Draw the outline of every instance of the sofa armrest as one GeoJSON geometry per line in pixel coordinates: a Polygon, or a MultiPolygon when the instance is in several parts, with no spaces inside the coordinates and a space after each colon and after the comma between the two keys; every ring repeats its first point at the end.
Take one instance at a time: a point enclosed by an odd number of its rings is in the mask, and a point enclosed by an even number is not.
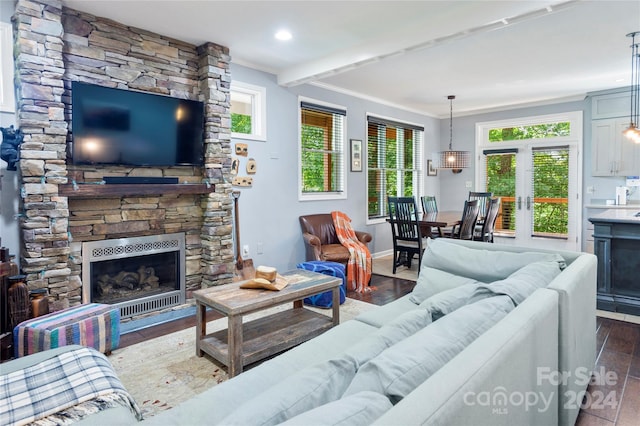
{"type": "Polygon", "coordinates": [[[557,292],[559,296],[559,373],[568,375],[568,379],[560,383],[559,390],[560,399],[559,408],[559,425],[573,425],[579,413],[579,405],[571,404],[571,397],[577,395],[586,390],[588,383],[585,383],[585,377],[589,377],[595,367],[596,353],[596,296],[597,280],[596,275],[597,261],[595,255],[584,253],[577,258],[559,275],[546,288],[557,292]]]}
{"type": "Polygon", "coordinates": [[[356,236],[360,242],[364,243],[365,245],[372,241],[372,235],[366,232],[359,231],[355,231],[356,236]]]}
{"type": "Polygon", "coordinates": [[[558,423],[558,388],[555,382],[546,376],[558,371],[558,296],[556,292],[540,288],[505,317],[477,339],[376,421],[374,425],[467,425],[508,426],[518,424],[554,425],[558,423]]]}
{"type": "Polygon", "coordinates": [[[306,253],[306,261],[315,260],[321,260],[321,243],[320,239],[316,236],[309,233],[303,232],[303,239],[305,243],[306,253]]]}

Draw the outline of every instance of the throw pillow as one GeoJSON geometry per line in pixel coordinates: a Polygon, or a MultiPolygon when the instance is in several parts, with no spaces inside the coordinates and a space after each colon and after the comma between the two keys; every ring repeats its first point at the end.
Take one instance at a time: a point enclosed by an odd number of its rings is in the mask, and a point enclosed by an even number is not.
{"type": "Polygon", "coordinates": [[[442,238],[429,241],[423,256],[422,265],[487,283],[504,279],[527,264],[539,261],[556,261],[562,270],[567,264],[559,254],[538,252],[514,252],[495,250],[477,249],[446,241],[442,238]]]}
{"type": "Polygon", "coordinates": [[[478,294],[482,293],[484,289],[494,294],[509,296],[516,306],[521,303],[538,288],[546,287],[561,271],[557,262],[553,261],[543,261],[531,263],[525,266],[512,274],[508,278],[491,283],[479,285],[478,294]]]}
{"type": "Polygon", "coordinates": [[[482,292],[478,291],[479,287],[483,284],[475,281],[474,282],[456,287],[436,294],[428,298],[419,305],[419,307],[428,310],[431,314],[432,321],[436,321],[443,316],[448,314],[463,306],[481,299],[487,297],[495,295],[488,291],[482,292]]]}
{"type": "Polygon", "coordinates": [[[395,404],[411,392],[483,333],[507,315],[515,307],[509,296],[495,296],[462,307],[436,321],[422,330],[390,347],[361,367],[346,390],[344,396],[355,394],[367,390],[384,394],[395,404]]]}
{"type": "Polygon", "coordinates": [[[346,358],[340,358],[327,361],[305,369],[284,379],[257,396],[241,404],[228,416],[219,423],[226,425],[275,425],[309,410],[339,399],[355,374],[356,369],[353,361],[346,358]]]}
{"type": "Polygon", "coordinates": [[[390,402],[384,395],[373,392],[364,391],[338,400],[324,405],[308,411],[290,419],[282,424],[289,426],[306,426],[310,425],[323,426],[339,426],[370,425],[383,414],[394,406],[390,402]]]}
{"type": "Polygon", "coordinates": [[[390,322],[386,324],[345,351],[345,356],[352,358],[357,368],[376,356],[387,348],[422,329],[431,323],[431,315],[426,309],[415,309],[402,314],[390,322]]]}
{"type": "Polygon", "coordinates": [[[473,279],[427,266],[425,266],[423,261],[417,282],[409,297],[412,302],[419,304],[428,298],[440,292],[444,291],[464,285],[477,282],[473,279]]]}

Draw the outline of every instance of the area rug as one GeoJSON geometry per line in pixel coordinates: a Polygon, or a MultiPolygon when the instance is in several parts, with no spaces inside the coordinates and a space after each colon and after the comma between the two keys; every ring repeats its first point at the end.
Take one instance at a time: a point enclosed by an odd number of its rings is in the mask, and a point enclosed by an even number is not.
{"type": "MultiPolygon", "coordinates": [[[[228,379],[226,367],[206,355],[200,358],[195,355],[195,326],[171,334],[142,342],[125,348],[114,350],[109,358],[123,384],[139,405],[145,418],[155,415],[159,412],[170,408],[228,379]]],[[[361,313],[371,309],[376,309],[375,305],[348,298],[340,308],[340,322],[348,321],[361,313]]],[[[227,328],[227,319],[223,318],[209,322],[207,326],[207,333],[227,328]]],[[[247,316],[243,319],[247,321],[285,309],[291,309],[288,304],[247,316]]],[[[328,316],[331,316],[331,309],[309,308],[328,316]]]]}
{"type": "Polygon", "coordinates": [[[374,258],[372,261],[373,274],[403,279],[416,282],[419,270],[419,264],[417,258],[412,262],[410,269],[403,265],[397,267],[395,275],[393,272],[393,255],[383,256],[385,257],[374,258]]]}

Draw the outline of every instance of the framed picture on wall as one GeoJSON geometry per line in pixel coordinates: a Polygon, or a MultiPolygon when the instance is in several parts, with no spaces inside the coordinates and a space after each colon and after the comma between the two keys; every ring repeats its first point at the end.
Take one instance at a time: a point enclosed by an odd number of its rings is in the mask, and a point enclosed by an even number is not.
{"type": "Polygon", "coordinates": [[[351,172],[362,172],[362,140],[351,139],[351,172]]]}
{"type": "Polygon", "coordinates": [[[435,168],[433,167],[433,163],[431,159],[430,159],[428,160],[427,161],[427,176],[437,176],[437,168],[435,168]]]}

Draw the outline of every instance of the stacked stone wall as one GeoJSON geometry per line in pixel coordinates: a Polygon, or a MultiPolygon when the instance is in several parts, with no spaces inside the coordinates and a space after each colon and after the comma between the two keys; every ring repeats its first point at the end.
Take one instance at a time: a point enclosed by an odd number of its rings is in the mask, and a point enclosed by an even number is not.
{"type": "Polygon", "coordinates": [[[81,303],[81,242],[86,241],[177,232],[185,232],[187,245],[187,293],[204,286],[223,284],[231,280],[233,267],[232,216],[228,180],[230,170],[229,57],[228,49],[212,43],[196,47],[184,42],[63,7],[60,1],[33,1],[19,0],[14,17],[17,101],[17,123],[25,135],[20,160],[23,246],[21,261],[30,289],[48,288],[54,310],[81,303]],[[138,167],[94,167],[73,165],[67,158],[67,146],[72,140],[71,81],[80,81],[103,86],[203,101],[205,105],[205,166],[156,168],[138,167]],[[215,185],[216,192],[202,196],[185,194],[85,199],[59,196],[59,185],[97,185],[106,176],[177,176],[181,183],[207,183],[215,185]]]}

